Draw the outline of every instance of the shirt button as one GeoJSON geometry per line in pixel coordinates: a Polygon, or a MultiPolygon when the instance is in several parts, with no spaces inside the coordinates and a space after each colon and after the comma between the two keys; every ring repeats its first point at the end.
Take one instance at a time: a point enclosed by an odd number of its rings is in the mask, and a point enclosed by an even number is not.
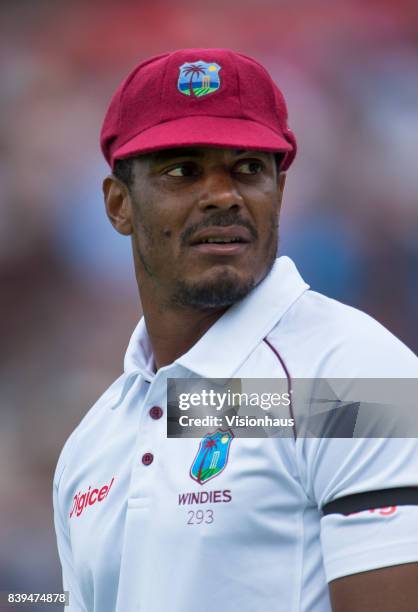
{"type": "Polygon", "coordinates": [[[149,411],[149,413],[152,419],[157,420],[161,418],[163,414],[163,411],[161,407],[157,406],[153,406],[149,411]]]}
{"type": "Polygon", "coordinates": [[[152,453],[146,452],[142,457],[142,463],[146,466],[150,465],[153,461],[154,457],[152,453]]]}

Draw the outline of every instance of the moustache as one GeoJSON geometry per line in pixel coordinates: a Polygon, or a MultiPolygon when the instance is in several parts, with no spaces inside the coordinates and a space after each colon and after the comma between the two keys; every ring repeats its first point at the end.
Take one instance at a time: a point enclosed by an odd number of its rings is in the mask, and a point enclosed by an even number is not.
{"type": "Polygon", "coordinates": [[[240,226],[245,227],[250,233],[254,241],[258,238],[258,233],[254,226],[248,221],[237,216],[236,213],[230,212],[223,212],[217,211],[202,221],[191,226],[186,229],[181,233],[180,238],[182,245],[187,246],[192,236],[199,231],[211,227],[217,227],[240,226]]]}

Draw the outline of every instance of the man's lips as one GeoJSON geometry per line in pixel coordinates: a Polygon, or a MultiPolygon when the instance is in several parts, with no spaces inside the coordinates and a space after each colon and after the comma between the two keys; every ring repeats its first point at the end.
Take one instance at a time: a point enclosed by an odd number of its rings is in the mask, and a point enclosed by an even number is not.
{"type": "Polygon", "coordinates": [[[240,253],[245,250],[248,245],[251,241],[251,234],[249,230],[242,226],[229,226],[225,227],[219,226],[207,228],[195,234],[190,241],[190,244],[193,248],[202,253],[216,255],[235,255],[240,253]]]}
{"type": "Polygon", "coordinates": [[[202,244],[216,244],[247,243],[251,242],[251,233],[246,227],[240,226],[229,226],[225,227],[219,226],[207,228],[195,234],[190,241],[190,245],[194,246],[202,244]]]}
{"type": "Polygon", "coordinates": [[[226,243],[222,244],[218,243],[202,243],[192,246],[193,250],[203,254],[212,255],[237,255],[245,251],[248,247],[249,243],[226,243]]]}

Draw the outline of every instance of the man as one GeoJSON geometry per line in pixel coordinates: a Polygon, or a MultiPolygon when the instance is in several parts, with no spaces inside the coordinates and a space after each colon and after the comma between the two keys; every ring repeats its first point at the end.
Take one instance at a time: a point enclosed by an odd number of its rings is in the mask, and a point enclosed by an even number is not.
{"type": "Polygon", "coordinates": [[[136,276],[144,314],[129,343],[123,374],[102,396],[66,442],[54,478],[55,521],[65,589],[70,591],[70,611],[222,612],[370,612],[409,611],[416,608],[418,597],[417,489],[418,449],[415,439],[337,439],[297,437],[269,439],[223,436],[218,444],[228,444],[221,468],[206,479],[194,469],[200,440],[166,438],[167,378],[286,379],[291,386],[293,378],[412,378],[418,375],[417,359],[408,349],[369,316],[309,290],[288,258],[276,258],[279,215],[287,170],[296,154],[296,140],[288,127],[285,100],[263,67],[250,58],[224,49],[190,49],[162,55],[140,64],[119,87],[109,107],[102,130],[102,150],[113,171],[103,184],[107,214],[117,232],[131,237],[136,276]]]}

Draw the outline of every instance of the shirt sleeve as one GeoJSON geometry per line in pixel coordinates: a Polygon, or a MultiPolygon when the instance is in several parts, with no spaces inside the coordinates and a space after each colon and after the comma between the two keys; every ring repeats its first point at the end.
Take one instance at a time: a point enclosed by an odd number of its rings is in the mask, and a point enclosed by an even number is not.
{"type": "MultiPolygon", "coordinates": [[[[416,528],[418,517],[418,506],[412,504],[375,508],[362,508],[362,511],[347,515],[335,512],[323,516],[322,508],[330,502],[356,494],[418,486],[418,439],[405,437],[409,430],[404,426],[400,428],[401,435],[396,435],[392,420],[396,420],[396,411],[378,413],[372,409],[363,411],[363,422],[360,432],[361,437],[344,438],[340,437],[306,438],[297,442],[299,467],[305,490],[310,502],[318,507],[320,514],[320,536],[325,572],[328,581],[347,575],[389,566],[418,561],[418,534],[416,528]],[[370,424],[371,437],[367,437],[367,424],[370,424]]],[[[320,375],[326,379],[344,378],[347,385],[346,392],[350,395],[350,386],[365,380],[383,379],[387,382],[418,378],[418,358],[386,330],[365,316],[355,315],[344,338],[337,343],[322,367],[320,375]]],[[[409,416],[416,420],[414,406],[409,416]]]]}
{"type": "Polygon", "coordinates": [[[67,523],[64,519],[60,508],[59,497],[59,485],[62,474],[65,468],[64,461],[66,446],[64,448],[56,469],[53,486],[53,501],[54,523],[57,541],[58,552],[62,568],[63,586],[63,590],[69,592],[69,606],[65,608],[66,612],[88,612],[83,603],[83,599],[79,587],[76,574],[73,563],[71,547],[67,523]]]}
{"type": "MultiPolygon", "coordinates": [[[[324,439],[312,441],[307,453],[309,467],[307,475],[311,494],[320,511],[326,503],[354,494],[387,489],[417,486],[418,466],[418,439],[324,439]]],[[[342,576],[403,563],[418,562],[418,535],[415,530],[418,519],[418,506],[394,506],[371,508],[351,514],[332,513],[321,517],[320,524],[320,535],[325,571],[328,582],[342,576]]]]}

